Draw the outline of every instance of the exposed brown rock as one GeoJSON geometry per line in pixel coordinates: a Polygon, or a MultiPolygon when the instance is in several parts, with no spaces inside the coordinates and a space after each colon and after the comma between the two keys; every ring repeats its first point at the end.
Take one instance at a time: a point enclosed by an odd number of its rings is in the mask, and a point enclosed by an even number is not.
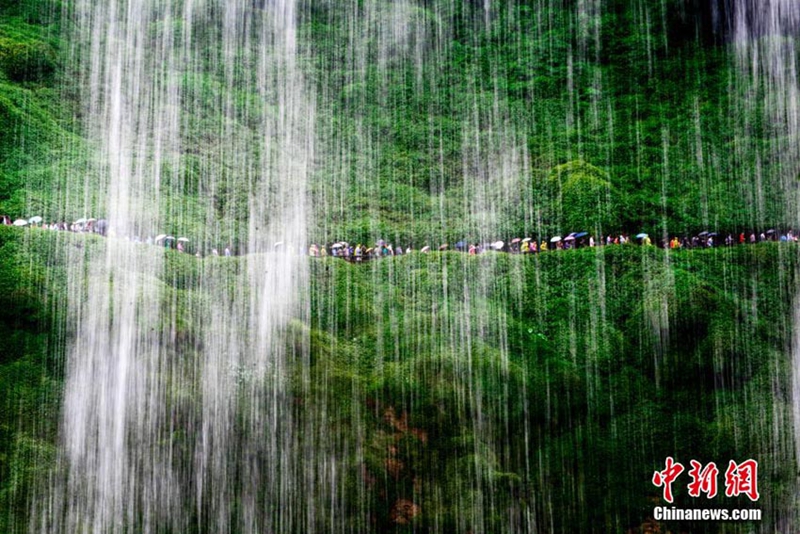
{"type": "Polygon", "coordinates": [[[412,434],[424,444],[426,444],[428,439],[428,435],[427,432],[421,429],[416,428],[412,428],[410,431],[412,434]]]}
{"type": "Polygon", "coordinates": [[[411,501],[406,499],[398,499],[391,510],[390,517],[391,521],[400,525],[406,525],[411,523],[415,517],[417,517],[421,512],[420,507],[411,501]]]}
{"type": "Polygon", "coordinates": [[[399,460],[392,458],[388,458],[390,459],[385,460],[385,464],[387,471],[393,478],[397,480],[400,476],[404,467],[404,463],[399,460]]]}
{"type": "Polygon", "coordinates": [[[372,488],[376,484],[377,480],[369,471],[366,465],[362,465],[362,479],[364,483],[368,488],[372,488]]]}
{"type": "Polygon", "coordinates": [[[407,412],[403,412],[401,416],[398,417],[394,408],[390,407],[385,410],[383,415],[384,421],[395,429],[399,431],[404,433],[408,431],[408,416],[407,412]]]}

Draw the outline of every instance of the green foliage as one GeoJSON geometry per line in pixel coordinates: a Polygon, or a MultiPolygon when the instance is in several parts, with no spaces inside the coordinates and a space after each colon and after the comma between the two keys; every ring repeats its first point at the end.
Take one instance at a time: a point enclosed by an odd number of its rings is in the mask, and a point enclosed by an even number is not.
{"type": "MultiPolygon", "coordinates": [[[[299,435],[297,447],[332,447],[330,454],[351,451],[342,459],[350,509],[339,520],[360,529],[366,512],[374,529],[400,531],[393,510],[398,502],[413,502],[422,512],[412,520],[416,528],[455,530],[480,526],[499,531],[524,504],[543,522],[550,514],[546,501],[566,503],[551,528],[555,531],[605,532],[611,524],[623,530],[637,526],[648,514],[658,493],[649,480],[666,455],[723,462],[730,458],[758,457],[762,467],[760,482],[777,510],[791,505],[779,489],[790,486],[794,472],[772,451],[771,430],[758,428],[787,408],[779,383],[790,374],[783,355],[791,330],[791,289],[796,284],[797,252],[794,245],[769,245],[668,253],[651,247],[619,247],[543,253],[537,256],[441,254],[405,256],[354,266],[333,258],[311,260],[311,322],[292,321],[286,333],[293,354],[305,354],[287,368],[297,427],[325,430],[326,443],[310,443],[318,434],[299,435]]],[[[99,254],[107,243],[103,238],[0,227],[0,253],[8,260],[0,272],[0,405],[0,524],[4,531],[25,531],[31,496],[54,464],[64,346],[65,267],[77,250],[99,254]]],[[[164,350],[174,364],[163,375],[168,411],[175,420],[172,454],[193,456],[184,428],[199,402],[190,378],[207,332],[208,279],[229,280],[232,297],[247,260],[234,258],[197,258],[152,247],[140,247],[139,255],[163,254],[165,268],[146,285],[161,288],[164,350]]],[[[237,377],[244,388],[253,377],[240,368],[237,377]]],[[[684,491],[678,490],[678,501],[688,505],[684,491]]]]}
{"type": "Polygon", "coordinates": [[[617,211],[614,207],[612,186],[607,173],[596,167],[583,161],[573,161],[555,167],[551,170],[549,180],[550,205],[558,211],[550,218],[559,223],[557,227],[568,229],[589,231],[595,235],[602,235],[617,224],[617,211]]]}
{"type": "Polygon", "coordinates": [[[52,81],[56,68],[56,52],[52,44],[43,39],[42,32],[38,27],[25,25],[20,21],[6,21],[6,24],[0,25],[0,68],[12,82],[33,82],[40,83],[52,81]]]}
{"type": "Polygon", "coordinates": [[[63,297],[63,265],[50,269],[47,277],[43,253],[50,250],[53,241],[40,242],[40,236],[31,236],[30,241],[24,239],[24,234],[12,228],[0,227],[0,255],[3,259],[3,267],[0,271],[0,530],[4,532],[22,532],[27,528],[26,521],[32,492],[53,464],[56,439],[57,420],[55,416],[61,387],[59,361],[62,356],[58,339],[59,328],[47,299],[63,297]]]}
{"type": "MultiPolygon", "coordinates": [[[[368,476],[379,480],[368,495],[390,495],[369,505],[387,511],[396,498],[414,499],[424,510],[416,525],[450,529],[475,527],[470,518],[483,517],[483,526],[500,529],[519,500],[530,504],[543,521],[550,515],[535,503],[550,499],[561,504],[553,531],[602,532],[636,527],[649,515],[658,492],[649,481],[666,456],[707,461],[758,455],[769,466],[760,484],[785,487],[793,472],[754,440],[733,438],[759,425],[764,412],[784,410],[782,396],[763,378],[789,375],[774,371],[786,342],[784,325],[791,314],[787,297],[796,260],[795,251],[785,254],[780,246],[669,253],[650,248],[632,247],[545,253],[535,257],[442,255],[402,257],[379,262],[372,268],[347,265],[334,258],[312,262],[314,358],[310,382],[329,386],[306,392],[306,406],[346,406],[334,423],[346,441],[356,427],[374,440],[363,460],[368,476]],[[476,490],[475,479],[494,487],[491,498],[476,490]],[[758,404],[762,414],[744,408],[758,404]],[[472,425],[477,417],[486,427],[472,425]]],[[[383,529],[398,528],[384,515],[383,529]]],[[[678,499],[690,505],[682,489],[678,499]]]]}

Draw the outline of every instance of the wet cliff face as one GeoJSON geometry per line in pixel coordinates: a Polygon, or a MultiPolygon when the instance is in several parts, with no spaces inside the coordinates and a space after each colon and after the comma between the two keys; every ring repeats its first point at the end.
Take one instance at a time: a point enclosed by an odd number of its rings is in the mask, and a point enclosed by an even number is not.
{"type": "Polygon", "coordinates": [[[795,35],[797,24],[800,20],[800,5],[790,0],[674,0],[668,3],[667,16],[670,20],[671,34],[675,39],[684,40],[700,37],[706,43],[722,44],[736,38],[755,38],[770,34],[775,34],[787,36],[795,35]]]}
{"type": "Polygon", "coordinates": [[[69,2],[73,23],[58,40],[76,76],[44,72],[31,60],[48,37],[18,6],[3,12],[2,57],[30,61],[0,65],[0,113],[11,126],[0,133],[0,213],[75,219],[111,208],[118,229],[189,236],[193,246],[255,253],[247,257],[202,259],[91,237],[16,233],[3,256],[18,258],[1,276],[4,341],[1,397],[10,409],[0,413],[0,506],[0,530],[26,530],[31,523],[66,532],[90,520],[100,531],[115,525],[223,532],[270,526],[275,531],[374,531],[418,525],[421,530],[507,532],[541,529],[570,532],[640,525],[653,501],[652,472],[668,454],[716,460],[767,455],[769,525],[777,530],[793,521],[794,448],[787,360],[796,259],[792,248],[771,245],[670,254],[633,248],[551,252],[539,257],[440,255],[395,258],[356,266],[273,254],[281,229],[294,228],[288,242],[391,242],[407,247],[534,235],[540,239],[576,230],[647,231],[654,235],[795,225],[789,186],[797,170],[797,83],[792,36],[797,19],[792,2],[669,0],[457,1],[268,0],[153,2],[69,2]],[[147,4],[131,18],[108,9],[147,4]],[[32,316],[49,306],[59,318],[47,323],[32,316]],[[7,53],[9,43],[24,44],[16,56],[7,53]]]}

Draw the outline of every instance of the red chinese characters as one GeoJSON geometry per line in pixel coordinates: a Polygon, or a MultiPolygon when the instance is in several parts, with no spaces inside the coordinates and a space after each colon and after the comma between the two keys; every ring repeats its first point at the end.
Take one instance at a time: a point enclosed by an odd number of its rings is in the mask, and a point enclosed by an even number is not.
{"type": "Polygon", "coordinates": [[[666,462],[666,467],[664,471],[658,471],[654,472],[652,481],[655,486],[659,487],[663,486],[663,497],[667,502],[672,503],[673,501],[672,489],[671,485],[684,470],[684,466],[682,464],[674,462],[673,457],[667,457],[666,462]]]}
{"type": "MultiPolygon", "coordinates": [[[[734,497],[744,494],[752,501],[756,502],[760,498],[757,481],[758,473],[758,463],[751,458],[740,463],[731,460],[725,473],[725,496],[734,497]]],[[[704,493],[709,500],[717,496],[717,479],[720,472],[714,462],[709,462],[705,467],[699,461],[690,460],[691,469],[687,472],[692,479],[687,487],[689,497],[699,498],[704,493]]],[[[671,457],[666,457],[665,470],[654,472],[652,482],[656,487],[663,487],[663,499],[669,503],[673,503],[672,483],[682,474],[685,469],[683,465],[677,462],[671,457]]]]}
{"type": "Polygon", "coordinates": [[[738,464],[735,461],[731,460],[725,474],[726,497],[735,497],[744,494],[752,501],[757,501],[759,497],[757,485],[757,470],[758,466],[757,461],[750,459],[738,464]]]}
{"type": "Polygon", "coordinates": [[[717,494],[717,478],[719,471],[714,462],[710,462],[704,469],[701,463],[695,460],[690,460],[692,468],[688,473],[692,479],[688,486],[688,494],[692,497],[699,497],[701,493],[705,493],[708,499],[714,498],[717,494]]]}

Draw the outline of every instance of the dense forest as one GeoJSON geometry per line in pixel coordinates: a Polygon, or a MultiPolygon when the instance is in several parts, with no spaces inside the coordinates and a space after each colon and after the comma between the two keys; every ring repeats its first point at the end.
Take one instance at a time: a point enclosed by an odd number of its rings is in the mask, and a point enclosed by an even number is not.
{"type": "MultiPolygon", "coordinates": [[[[301,313],[279,329],[286,346],[276,429],[291,429],[289,443],[253,452],[252,463],[227,466],[230,481],[250,480],[247,466],[292,483],[246,497],[231,489],[228,507],[202,492],[201,482],[179,485],[164,506],[182,507],[182,514],[132,512],[114,532],[222,532],[258,531],[245,520],[249,504],[274,532],[792,532],[799,525],[797,443],[793,420],[792,352],[799,262],[796,243],[763,243],[751,246],[672,251],[634,245],[523,255],[416,254],[353,266],[335,258],[302,259],[309,278],[301,313]],[[689,497],[684,484],[675,484],[676,507],[762,508],[765,518],[757,523],[657,522],[652,517],[662,493],[650,480],[669,455],[687,464],[757,458],[761,499],[689,497]],[[268,465],[274,451],[293,451],[285,472],[268,465]]],[[[598,236],[646,231],[656,239],[710,231],[734,233],[798,227],[797,70],[797,34],[779,32],[750,2],[727,0],[553,0],[480,2],[473,0],[301,0],[296,3],[297,68],[313,110],[302,127],[314,139],[306,186],[308,243],[389,241],[412,247],[587,231],[598,236]]],[[[138,264],[156,265],[143,280],[155,290],[152,338],[161,356],[156,385],[163,403],[157,443],[149,445],[189,472],[203,454],[196,438],[203,426],[202,367],[220,317],[214,300],[243,298],[255,225],[251,212],[259,174],[285,161],[263,148],[264,124],[280,123],[282,99],[249,47],[260,29],[247,18],[275,2],[246,1],[236,24],[248,30],[231,38],[219,2],[201,2],[192,17],[152,16],[145,33],[159,52],[186,42],[160,82],[181,104],[167,103],[179,140],[158,154],[133,149],[150,203],[142,208],[153,225],[132,225],[132,232],[186,235],[201,254],[230,243],[240,258],[201,258],[153,247],[130,252],[138,264]],[[262,83],[263,94],[245,90],[262,83]]],[[[67,468],[60,447],[68,421],[63,392],[82,316],[73,313],[112,244],[98,236],[0,226],[0,532],[52,531],[66,512],[42,497],[67,468]]],[[[114,183],[93,122],[88,55],[93,48],[79,2],[0,0],[0,214],[57,221],[113,215],[109,191],[114,183]]],[[[227,428],[230,450],[245,451],[262,438],[251,435],[258,375],[245,364],[218,367],[230,379],[237,415],[227,428]]],[[[242,338],[249,324],[225,319],[226,335],[242,338]]],[[[154,52],[144,65],[167,61],[154,52]]],[[[87,518],[74,531],[93,531],[87,518]]],[[[126,280],[109,276],[109,288],[126,280]]]]}

